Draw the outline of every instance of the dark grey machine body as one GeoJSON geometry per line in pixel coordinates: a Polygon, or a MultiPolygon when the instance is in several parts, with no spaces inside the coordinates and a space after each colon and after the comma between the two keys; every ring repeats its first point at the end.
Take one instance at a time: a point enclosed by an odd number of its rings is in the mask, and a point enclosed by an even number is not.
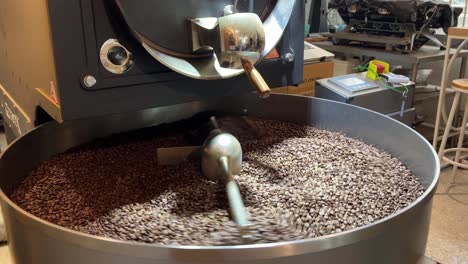
{"type": "MultiPolygon", "coordinates": [[[[114,1],[102,0],[44,0],[30,1],[0,0],[0,99],[1,111],[4,117],[9,141],[24,134],[34,127],[52,119],[62,122],[68,120],[128,112],[200,100],[217,98],[247,92],[252,89],[244,75],[223,80],[211,81],[195,80],[171,71],[149,55],[132,33],[122,16],[114,1]],[[100,48],[109,39],[117,39],[133,54],[135,63],[129,71],[119,75],[108,72],[101,64],[99,56],[100,48]],[[92,75],[98,82],[91,88],[87,88],[82,81],[86,75],[92,75]]],[[[294,0],[294,7],[292,16],[277,47],[280,57],[262,61],[257,67],[271,87],[277,87],[302,83],[304,1],[294,0]],[[294,53],[294,61],[289,61],[284,58],[287,53],[294,53]]],[[[158,24],[153,26],[165,29],[155,33],[168,35],[159,37],[163,40],[177,38],[168,21],[160,19],[156,16],[182,16],[188,12],[176,12],[183,6],[190,10],[189,5],[200,5],[200,9],[194,14],[203,16],[216,15],[223,10],[214,9],[233,3],[229,0],[215,1],[211,0],[189,1],[184,5],[179,1],[170,1],[145,0],[137,2],[150,6],[152,11],[144,14],[154,16],[147,20],[158,24]]],[[[173,18],[174,21],[186,21],[187,17],[173,18]]],[[[180,46],[180,42],[173,47],[180,46]]]]}
{"type": "Polygon", "coordinates": [[[56,123],[45,124],[26,134],[9,147],[0,159],[0,202],[4,212],[11,251],[16,264],[79,264],[83,263],[92,264],[111,263],[116,264],[185,263],[283,263],[372,264],[415,264],[424,255],[429,227],[432,200],[439,177],[439,162],[436,154],[429,143],[420,135],[408,127],[386,116],[355,106],[321,99],[287,95],[273,95],[264,101],[252,94],[219,100],[194,102],[125,114],[56,123]],[[9,199],[9,194],[38,163],[68,149],[94,139],[112,134],[174,121],[190,117],[196,113],[209,110],[296,122],[333,131],[340,131],[351,137],[360,139],[388,152],[397,157],[418,177],[425,189],[424,194],[408,207],[374,223],[352,230],[313,239],[260,245],[213,247],[161,246],[150,244],[124,242],[92,236],[66,229],[42,220],[21,209],[9,199]]]}

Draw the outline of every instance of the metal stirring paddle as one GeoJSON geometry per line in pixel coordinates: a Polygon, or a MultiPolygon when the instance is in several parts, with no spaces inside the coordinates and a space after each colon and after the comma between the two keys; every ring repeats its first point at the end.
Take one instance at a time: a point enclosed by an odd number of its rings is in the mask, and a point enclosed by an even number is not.
{"type": "Polygon", "coordinates": [[[158,148],[158,163],[167,165],[180,163],[192,159],[201,159],[202,174],[208,179],[225,185],[225,187],[233,220],[238,226],[242,236],[246,236],[246,228],[249,224],[248,215],[237,184],[233,176],[240,173],[242,165],[242,149],[240,143],[233,135],[221,131],[214,118],[210,118],[210,131],[207,138],[204,142],[203,146],[190,147],[158,148]]]}
{"type": "Polygon", "coordinates": [[[237,184],[233,176],[240,173],[242,164],[242,151],[240,143],[233,135],[216,130],[214,130],[205,142],[202,149],[202,172],[208,179],[225,184],[226,191],[233,220],[238,226],[241,232],[242,233],[249,224],[247,211],[246,210],[237,184]]]}

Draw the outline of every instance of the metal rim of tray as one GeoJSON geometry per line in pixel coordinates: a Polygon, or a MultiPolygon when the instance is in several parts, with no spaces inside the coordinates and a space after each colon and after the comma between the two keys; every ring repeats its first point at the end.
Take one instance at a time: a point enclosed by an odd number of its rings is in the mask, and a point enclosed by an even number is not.
{"type": "MultiPolygon", "coordinates": [[[[411,212],[416,205],[429,202],[438,183],[440,167],[439,160],[435,159],[435,174],[429,186],[418,199],[403,209],[372,223],[346,231],[314,238],[291,241],[261,244],[230,246],[175,246],[122,241],[88,234],[72,230],[43,220],[24,210],[17,205],[0,189],[0,198],[3,200],[19,214],[19,221],[26,222],[33,228],[38,228],[52,237],[79,245],[83,247],[94,249],[97,247],[106,252],[129,256],[155,258],[156,255],[161,259],[170,257],[182,260],[216,260],[233,258],[238,260],[249,259],[268,259],[278,257],[284,257],[328,250],[346,245],[376,236],[384,229],[388,228],[387,224],[393,223],[399,218],[411,212]]],[[[12,142],[9,146],[0,156],[0,161],[18,141],[25,137],[32,136],[38,131],[62,129],[57,123],[48,123],[34,129],[12,142]]],[[[384,115],[359,107],[336,102],[332,104],[339,104],[369,112],[390,120],[401,126],[406,126],[384,115]]],[[[437,158],[437,154],[429,143],[418,133],[407,128],[421,140],[420,144],[424,144],[432,150],[433,157],[437,158]]],[[[297,96],[274,94],[273,98],[281,98],[285,96],[299,98],[304,96],[297,96]]],[[[332,102],[328,100],[313,98],[315,100],[332,102]]],[[[247,97],[256,97],[254,94],[247,97]]]]}

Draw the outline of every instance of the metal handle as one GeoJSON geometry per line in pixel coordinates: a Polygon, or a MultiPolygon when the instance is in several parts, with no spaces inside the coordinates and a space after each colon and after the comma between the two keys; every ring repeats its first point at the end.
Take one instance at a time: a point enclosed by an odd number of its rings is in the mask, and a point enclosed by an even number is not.
{"type": "Polygon", "coordinates": [[[226,183],[226,190],[233,220],[239,227],[246,227],[248,224],[248,216],[238,186],[233,177],[229,169],[229,164],[228,157],[224,156],[219,159],[219,161],[224,173],[223,178],[226,183]]]}
{"type": "Polygon", "coordinates": [[[242,65],[245,71],[247,76],[261,98],[266,98],[270,96],[271,90],[270,88],[262,76],[249,60],[245,59],[241,59],[242,65]]]}

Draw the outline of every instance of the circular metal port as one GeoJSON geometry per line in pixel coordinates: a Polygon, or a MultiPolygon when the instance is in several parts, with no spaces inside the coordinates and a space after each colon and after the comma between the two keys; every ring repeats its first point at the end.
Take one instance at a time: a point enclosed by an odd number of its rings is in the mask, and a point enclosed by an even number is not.
{"type": "Polygon", "coordinates": [[[122,74],[128,71],[132,66],[134,62],[133,59],[133,55],[122,45],[115,39],[109,39],[102,45],[100,53],[100,59],[102,64],[105,69],[112,73],[117,74],[122,74]]]}
{"type": "Polygon", "coordinates": [[[86,75],[83,79],[83,83],[86,87],[90,88],[94,86],[95,84],[96,86],[97,81],[95,77],[91,75],[86,75]]]}

